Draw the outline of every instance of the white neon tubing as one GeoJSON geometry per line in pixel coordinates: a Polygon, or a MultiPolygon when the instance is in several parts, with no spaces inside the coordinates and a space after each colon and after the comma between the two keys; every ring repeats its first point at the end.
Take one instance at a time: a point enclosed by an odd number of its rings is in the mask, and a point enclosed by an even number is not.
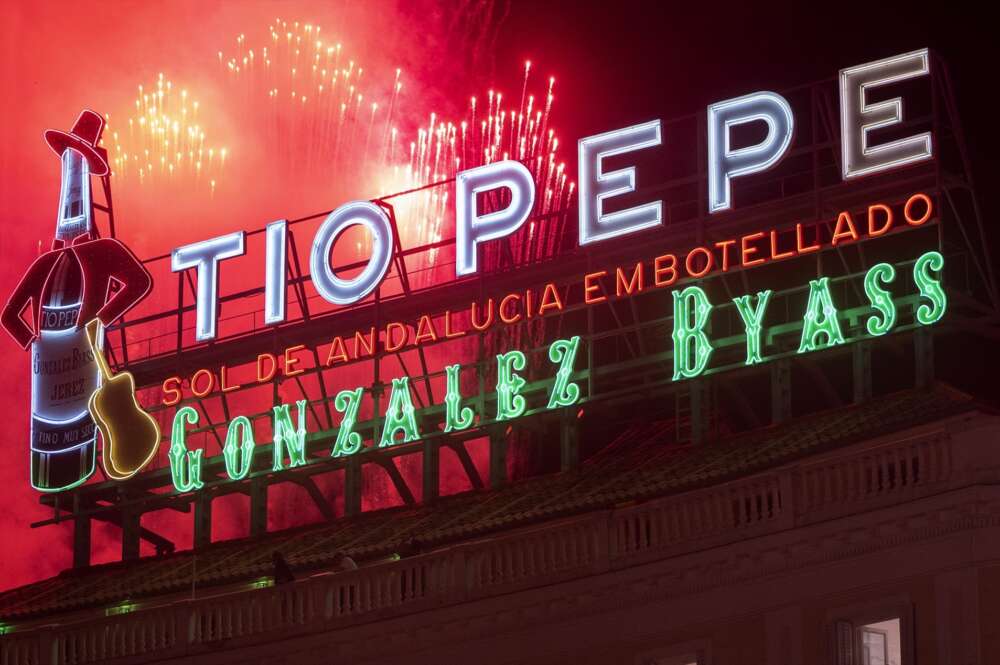
{"type": "Polygon", "coordinates": [[[271,325],[283,322],[286,318],[287,284],[286,258],[287,248],[287,220],[277,220],[266,226],[265,291],[265,325],[271,325]]]}
{"type": "Polygon", "coordinates": [[[318,230],[312,245],[310,260],[310,267],[313,284],[324,299],[334,304],[346,305],[359,301],[372,292],[382,280],[390,264],[393,245],[393,232],[389,221],[383,210],[369,201],[353,201],[340,206],[327,217],[318,230]],[[330,264],[331,251],[339,235],[352,225],[361,225],[368,229],[372,236],[372,254],[367,265],[361,273],[349,280],[344,280],[336,276],[330,264]]]}
{"type": "Polygon", "coordinates": [[[535,185],[530,171],[522,164],[514,160],[505,160],[460,172],[456,178],[456,277],[477,272],[477,248],[480,243],[510,235],[526,221],[534,205],[535,185]],[[501,210],[486,214],[480,214],[478,208],[478,194],[499,188],[507,188],[511,194],[511,200],[508,206],[501,210]]]}
{"type": "Polygon", "coordinates": [[[709,212],[715,213],[730,209],[732,205],[731,182],[733,178],[766,171],[780,160],[790,145],[794,131],[794,117],[790,106],[786,99],[777,93],[762,91],[710,105],[707,111],[708,146],[709,212]],[[768,134],[760,143],[735,150],[731,148],[731,128],[755,121],[764,121],[768,127],[768,134]]]}
{"type": "Polygon", "coordinates": [[[649,122],[581,139],[578,143],[579,209],[579,244],[583,245],[647,229],[662,224],[662,201],[655,201],[612,213],[603,213],[603,207],[606,200],[619,195],[634,192],[636,185],[636,169],[632,166],[609,172],[602,172],[602,162],[603,158],[661,145],[661,124],[659,120],[649,122]]]}
{"type": "Polygon", "coordinates": [[[91,221],[91,198],[89,162],[82,154],[71,148],[66,148],[61,155],[62,165],[62,171],[59,209],[56,236],[64,240],[71,239],[77,235],[90,231],[91,221]],[[79,213],[71,216],[66,215],[66,206],[77,199],[81,207],[79,213]]]}
{"type": "Polygon", "coordinates": [[[869,89],[929,74],[929,51],[926,48],[841,70],[839,78],[840,96],[842,163],[842,177],[846,179],[869,175],[932,158],[932,139],[930,131],[874,146],[869,145],[868,138],[871,131],[901,123],[903,119],[903,101],[898,97],[877,103],[867,104],[866,94],[869,89]]]}
{"type": "Polygon", "coordinates": [[[226,259],[243,255],[245,250],[245,233],[240,231],[184,246],[173,250],[171,258],[171,268],[173,272],[179,272],[191,268],[197,268],[196,310],[196,339],[201,342],[214,339],[216,334],[219,282],[219,262],[226,259]]]}

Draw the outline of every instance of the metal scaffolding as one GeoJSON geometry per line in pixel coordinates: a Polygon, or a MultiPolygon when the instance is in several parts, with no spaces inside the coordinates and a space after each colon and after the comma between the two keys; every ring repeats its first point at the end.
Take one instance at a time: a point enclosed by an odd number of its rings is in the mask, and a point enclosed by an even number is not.
{"type": "MultiPolygon", "coordinates": [[[[107,330],[107,351],[116,369],[128,368],[139,387],[154,392],[171,376],[189,377],[200,368],[250,366],[260,355],[299,345],[312,363],[300,374],[271,381],[271,406],[282,403],[281,390],[302,395],[313,423],[305,466],[271,471],[272,444],[256,446],[253,470],[239,482],[227,478],[221,450],[232,408],[256,383],[181,401],[199,411],[203,424],[190,432],[215,442],[203,465],[205,488],[189,494],[175,492],[168,466],[145,472],[125,482],[91,482],[68,492],[40,497],[54,515],[31,526],[74,522],[74,565],[89,566],[91,524],[95,519],[121,527],[123,560],[139,556],[141,539],[163,552],[175,548],[170,540],[141,525],[142,515],[163,509],[191,514],[194,547],[211,542],[213,500],[234,493],[248,496],[250,535],[267,531],[268,487],[289,483],[303,488],[325,520],[340,516],[316,477],[343,474],[343,515],[360,513],[364,464],[384,469],[404,504],[432,501],[440,495],[440,449],[453,450],[472,488],[494,487],[509,481],[506,458],[513,431],[496,417],[495,353],[516,347],[528,355],[527,411],[516,427],[539,446],[557,439],[561,469],[578,465],[588,423],[626,418],[629,405],[655,406],[638,417],[675,421],[677,442],[706,445],[727,431],[783,421],[806,409],[868,399],[873,395],[873,350],[883,348],[914,370],[912,380],[922,386],[933,380],[933,337],[956,330],[993,340],[1000,336],[998,292],[950,79],[943,63],[934,58],[927,106],[908,109],[907,129],[934,132],[935,159],[888,174],[847,182],[841,180],[836,84],[832,79],[799,87],[784,93],[802,118],[795,141],[778,167],[735,185],[738,209],[710,217],[705,208],[707,185],[705,164],[651,166],[636,200],[663,199],[665,226],[616,242],[577,247],[575,211],[566,209],[535,216],[513,237],[492,243],[478,276],[435,283],[436,270],[447,269],[452,237],[409,248],[400,243],[395,209],[407,196],[453,187],[453,179],[375,199],[391,219],[396,239],[394,262],[384,283],[366,301],[337,309],[310,295],[296,240],[330,211],[289,221],[288,284],[293,315],[282,325],[267,327],[254,312],[263,297],[263,286],[222,295],[220,337],[202,345],[192,340],[195,285],[189,272],[176,275],[176,302],[160,311],[122,321],[107,330]],[[657,288],[585,305],[579,276],[737,237],[748,229],[773,228],[783,232],[823,233],[842,211],[863,211],[873,201],[898,206],[916,191],[929,195],[936,215],[921,227],[900,229],[897,242],[860,241],[747,270],[737,266],[696,281],[713,296],[713,365],[695,380],[673,381],[671,288],[657,288]],[[443,372],[429,359],[457,343],[442,338],[391,352],[378,343],[372,353],[327,367],[321,352],[333,338],[393,322],[412,322],[425,313],[441,328],[455,308],[552,283],[566,304],[559,312],[466,335],[462,342],[466,401],[480,417],[469,430],[444,432],[443,372]],[[948,260],[949,315],[935,330],[906,322],[884,337],[866,338],[863,324],[870,310],[858,285],[867,268],[888,257],[901,267],[917,258],[912,248],[939,250],[948,260]],[[789,275],[830,276],[846,338],[856,342],[805,356],[796,352],[802,324],[792,316],[765,329],[768,363],[745,365],[742,325],[731,298],[763,288],[774,288],[770,309],[785,312],[801,311],[806,280],[779,290],[789,275]],[[374,407],[355,427],[366,442],[360,454],[330,457],[337,430],[331,376],[349,367],[374,407]],[[409,377],[422,438],[411,443],[378,448],[388,375],[397,368],[409,377]],[[548,409],[544,399],[555,373],[544,354],[552,339],[579,334],[581,349],[572,379],[581,386],[581,399],[570,408],[548,409]],[[399,471],[394,458],[421,454],[422,486],[413,488],[399,471]],[[475,438],[489,442],[489,475],[482,478],[466,446],[475,438]],[[806,377],[811,398],[809,405],[796,405],[791,388],[795,375],[806,377]],[[739,385],[748,382],[761,389],[750,394],[739,385]]],[[[664,135],[688,143],[703,162],[705,121],[702,113],[664,123],[664,135]]],[[[152,273],[169,271],[168,254],[145,260],[152,273]]],[[[109,181],[104,179],[107,212],[114,233],[109,181]]],[[[912,289],[895,301],[901,306],[916,305],[912,289]]],[[[254,422],[270,418],[270,408],[246,415],[254,422]]],[[[248,233],[248,242],[263,242],[263,228],[248,233]]],[[[337,270],[361,269],[361,262],[337,270]]]]}

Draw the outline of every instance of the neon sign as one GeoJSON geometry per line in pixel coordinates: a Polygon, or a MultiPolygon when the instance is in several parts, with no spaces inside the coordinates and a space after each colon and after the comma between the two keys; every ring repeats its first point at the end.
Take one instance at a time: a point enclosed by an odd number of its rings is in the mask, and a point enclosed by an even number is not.
{"type": "MultiPolygon", "coordinates": [[[[585,306],[591,306],[728,272],[768,265],[926,225],[934,215],[933,202],[927,194],[917,193],[907,198],[903,205],[894,207],[879,203],[869,205],[863,218],[844,210],[830,224],[796,225],[792,228],[755,231],[691,248],[687,253],[664,253],[632,263],[580,274],[574,279],[579,288],[570,289],[585,306]]],[[[457,305],[438,316],[428,313],[416,315],[411,322],[393,321],[333,337],[320,355],[322,366],[332,368],[357,360],[375,357],[377,349],[392,354],[444,340],[452,340],[484,332],[498,325],[513,325],[523,321],[557,315],[571,306],[566,289],[548,284],[457,305]]],[[[246,386],[231,379],[226,366],[217,369],[201,368],[188,377],[172,376],[162,381],[163,406],[175,406],[188,396],[203,398],[217,391],[228,392],[246,386]]],[[[699,343],[698,303],[703,301],[696,291],[674,292],[692,318],[690,325],[675,332],[688,341],[675,361],[679,378],[696,374],[700,361],[697,355],[707,353],[705,343],[699,343]]],[[[281,351],[260,353],[252,381],[261,385],[280,377],[293,377],[305,371],[299,367],[307,347],[298,343],[281,351]]],[[[760,352],[763,323],[770,291],[744,295],[734,303],[747,329],[748,360],[755,360],[760,352]]],[[[885,290],[892,280],[882,268],[867,279],[865,288],[879,312],[888,307],[876,289],[885,290]]],[[[819,307],[817,324],[830,325],[823,320],[819,307]]]]}
{"type": "MultiPolygon", "coordinates": [[[[873,202],[862,214],[844,210],[833,219],[751,231],[621,265],[590,268],[564,288],[552,282],[475,299],[443,312],[418,314],[408,321],[386,321],[333,338],[314,364],[321,369],[509,326],[662,288],[672,328],[662,341],[669,346],[669,380],[686,381],[718,370],[720,353],[711,323],[725,307],[742,326],[743,366],[757,365],[777,357],[769,313],[773,292],[765,289],[714,302],[701,279],[790,259],[922,226],[934,217],[932,197],[917,191],[900,204],[873,202]]],[[[387,400],[374,399],[370,423],[358,422],[369,395],[382,394],[383,385],[341,386],[330,401],[341,423],[328,433],[331,457],[350,457],[368,449],[404,445],[433,435],[503,424],[536,413],[573,407],[589,400],[577,363],[592,341],[566,333],[542,350],[550,371],[544,380],[528,381],[529,359],[539,349],[506,348],[488,359],[496,381],[473,397],[461,394],[462,363],[442,367],[446,393],[437,404],[414,406],[410,375],[390,378],[387,400]],[[441,430],[427,431],[426,409],[440,416],[441,430]]],[[[60,153],[64,178],[56,247],[34,263],[3,311],[2,324],[22,346],[84,339],[83,326],[95,318],[108,326],[148,293],[152,281],[140,262],[116,239],[76,238],[90,231],[89,175],[108,172],[97,144],[103,123],[82,140],[78,135],[60,153]],[[51,277],[66,254],[82,268],[82,285],[63,300],[49,302],[51,277]],[[33,327],[22,318],[31,303],[33,327]]],[[[759,91],[707,105],[704,206],[711,223],[735,207],[733,182],[772,170],[787,154],[795,134],[795,109],[780,93],[759,91]],[[753,145],[736,147],[734,131],[762,122],[767,132],[753,145]]],[[[578,144],[578,246],[593,246],[664,225],[664,200],[647,200],[623,209],[623,198],[637,193],[637,166],[606,167],[610,157],[624,164],[636,152],[657,150],[665,143],[660,119],[581,138],[578,144]]],[[[875,175],[934,156],[929,132],[878,144],[870,133],[905,121],[901,99],[871,104],[866,99],[877,88],[930,73],[926,49],[841,70],[839,82],[843,181],[875,175]]],[[[339,206],[320,223],[309,248],[310,280],[319,296],[333,305],[349,306],[378,293],[400,244],[383,203],[352,201],[339,206]],[[336,274],[330,260],[338,240],[357,225],[372,237],[361,270],[348,279],[336,274]]],[[[480,249],[519,231],[535,209],[536,185],[528,167],[507,159],[459,172],[454,183],[456,281],[475,276],[481,271],[480,249]],[[482,209],[482,195],[502,191],[502,206],[482,209]]],[[[199,427],[200,412],[183,402],[300,374],[305,343],[258,354],[253,379],[231,380],[224,365],[162,380],[161,407],[175,407],[167,456],[174,490],[188,493],[205,487],[206,451],[188,440],[199,427]]],[[[944,315],[948,299],[940,284],[945,258],[932,250],[905,264],[877,263],[864,274],[858,291],[867,299],[861,336],[880,337],[900,328],[935,324],[944,315]],[[901,295],[901,281],[916,289],[901,295]]],[[[195,341],[210,343],[218,336],[220,284],[227,261],[247,254],[247,232],[239,231],[172,249],[170,271],[195,273],[195,341]]],[[[805,303],[797,315],[798,345],[782,353],[809,353],[861,339],[855,325],[845,324],[830,277],[820,276],[802,285],[805,303]]],[[[85,482],[94,471],[97,436],[87,409],[73,415],[74,443],[82,452],[70,462],[71,472],[54,480],[34,471],[54,467],[45,455],[64,454],[70,447],[35,447],[36,430],[44,434],[70,421],[33,408],[33,483],[42,491],[59,491],[85,482]]],[[[309,456],[308,400],[273,405],[266,414],[272,425],[270,473],[315,463],[309,456]]],[[[265,230],[263,321],[267,327],[282,324],[288,316],[288,221],[270,221],[265,230]]],[[[227,479],[237,481],[251,476],[259,446],[253,415],[230,417],[221,456],[227,479]]],[[[112,374],[101,353],[101,330],[94,324],[81,393],[84,405],[101,391],[100,379],[126,387],[133,378],[127,371],[112,374]]],[[[104,466],[111,479],[126,480],[153,459],[156,446],[115,453],[104,441],[104,466]]],[[[104,440],[120,425],[104,413],[95,415],[104,440]]],[[[146,416],[132,396],[137,424],[146,416]]],[[[50,138],[54,150],[64,145],[50,138]]]]}
{"type": "MultiPolygon", "coordinates": [[[[95,472],[97,432],[89,407],[92,395],[100,388],[100,370],[94,349],[100,346],[101,330],[95,329],[92,345],[83,326],[96,319],[105,326],[114,322],[146,296],[151,287],[150,274],[126,246],[114,238],[97,238],[92,222],[91,175],[105,175],[109,171],[104,150],[98,146],[105,120],[94,111],[82,111],[71,131],[47,130],[44,138],[61,160],[62,173],[56,233],[51,250],[40,255],[29,267],[10,296],[0,315],[0,324],[23,349],[31,345],[32,371],[31,482],[36,489],[47,492],[62,491],[83,483],[95,472]],[[30,311],[30,322],[23,317],[30,311]]],[[[102,462],[112,477],[126,477],[138,470],[133,463],[126,471],[117,471],[111,447],[105,444],[102,462]]],[[[120,459],[130,459],[128,443],[119,446],[120,459]]],[[[140,450],[138,468],[150,461],[140,450]]]]}
{"type": "MultiPolygon", "coordinates": [[[[869,132],[899,124],[904,120],[901,99],[868,105],[865,94],[872,89],[928,73],[928,50],[922,50],[845,69],[841,71],[840,102],[844,179],[873,175],[932,157],[931,137],[926,133],[879,145],[870,144],[869,132]]],[[[789,102],[776,92],[763,91],[708,105],[708,211],[717,214],[732,208],[731,182],[735,179],[763,172],[777,164],[791,145],[795,117],[789,102]],[[732,127],[762,120],[768,127],[766,138],[754,145],[733,150],[730,139],[732,127]]],[[[310,263],[314,286],[324,299],[339,306],[355,303],[369,295],[384,278],[391,260],[395,238],[386,214],[372,202],[358,201],[342,204],[327,217],[313,239],[310,263]],[[372,251],[364,271],[349,281],[335,276],[328,261],[335,241],[351,225],[364,225],[372,235],[372,251]]],[[[636,167],[603,172],[603,159],[659,146],[662,142],[660,120],[656,120],[581,139],[578,144],[579,208],[579,243],[582,247],[662,225],[662,201],[653,201],[613,213],[603,211],[608,200],[636,191],[636,167]]],[[[476,274],[478,245],[512,235],[525,222],[534,206],[535,188],[529,169],[512,159],[458,172],[455,186],[456,278],[476,274]],[[501,189],[510,193],[510,201],[503,209],[480,215],[477,206],[478,194],[501,189]]],[[[197,341],[215,339],[220,261],[243,254],[243,233],[234,233],[174,249],[172,265],[174,272],[198,268],[197,341]]],[[[266,323],[273,326],[284,321],[285,304],[284,271],[274,269],[278,251],[273,244],[285,238],[280,225],[267,235],[270,251],[266,261],[266,323]]]]}
{"type": "MultiPolygon", "coordinates": [[[[520,373],[528,367],[525,353],[516,349],[497,354],[493,412],[478,412],[463,403],[458,381],[461,365],[446,366],[445,433],[469,428],[478,417],[479,424],[508,421],[522,417],[528,408],[527,381],[520,373]]],[[[673,292],[673,380],[678,381],[697,377],[707,370],[714,349],[708,329],[713,306],[704,290],[694,285],[673,292]]],[[[798,353],[807,353],[847,343],[828,277],[822,277],[808,282],[808,300],[801,317],[802,323],[798,353]]],[[[295,403],[295,419],[288,403],[273,407],[273,448],[272,471],[306,465],[306,400],[295,403]]],[[[205,450],[187,448],[187,425],[198,425],[198,412],[186,405],[175,412],[170,445],[171,476],[178,493],[202,488],[201,470],[205,450]]],[[[575,337],[555,340],[548,347],[547,356],[556,370],[548,385],[544,409],[549,410],[571,407],[581,401],[582,389],[572,378],[582,339],[575,337]]],[[[929,325],[941,319],[947,307],[947,299],[939,278],[945,262],[941,254],[931,250],[913,261],[912,276],[917,288],[918,303],[912,313],[918,325],[929,325]]],[[[409,376],[392,378],[390,396],[382,421],[377,448],[418,441],[421,437],[410,393],[409,376]]],[[[894,280],[895,267],[882,262],[870,268],[862,278],[873,314],[866,320],[867,333],[873,337],[891,332],[897,320],[898,309],[892,293],[885,287],[894,280]]],[[[747,366],[767,361],[761,341],[770,295],[769,290],[754,295],[742,295],[732,299],[745,325],[747,366]]],[[[372,388],[359,387],[339,392],[334,401],[336,409],[343,414],[330,457],[354,456],[363,450],[361,435],[354,429],[362,396],[372,388]]],[[[251,422],[246,416],[238,416],[229,422],[224,450],[226,472],[231,480],[243,479],[249,473],[255,444],[251,422]]]]}

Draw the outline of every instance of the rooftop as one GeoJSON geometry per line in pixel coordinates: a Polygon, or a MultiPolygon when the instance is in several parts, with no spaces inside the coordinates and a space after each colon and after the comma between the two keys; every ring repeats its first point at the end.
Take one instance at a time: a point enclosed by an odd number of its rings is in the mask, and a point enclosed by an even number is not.
{"type": "Polygon", "coordinates": [[[530,478],[495,489],[478,490],[442,498],[432,503],[387,509],[255,537],[215,543],[203,549],[65,571],[56,577],[0,594],[0,621],[19,621],[189,591],[195,571],[199,589],[255,580],[272,574],[272,551],[279,550],[295,570],[319,570],[329,565],[335,553],[344,552],[360,562],[390,556],[415,541],[423,551],[519,527],[710,486],[874,437],[974,410],[973,398],[940,383],[930,388],[906,390],[850,406],[798,417],[783,423],[733,435],[697,446],[673,444],[673,421],[645,422],[627,428],[611,443],[571,471],[530,478]]]}

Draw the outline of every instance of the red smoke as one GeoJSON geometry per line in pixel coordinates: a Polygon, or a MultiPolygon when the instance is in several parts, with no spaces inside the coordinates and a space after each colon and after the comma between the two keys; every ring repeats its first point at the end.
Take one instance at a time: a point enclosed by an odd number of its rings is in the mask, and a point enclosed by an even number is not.
{"type": "MultiPolygon", "coordinates": [[[[425,2],[321,3],[293,2],[214,3],[192,0],[168,3],[122,2],[110,7],[77,2],[23,3],[7,8],[3,31],[3,85],[7,98],[0,201],[4,222],[0,235],[0,296],[5,298],[30,262],[52,240],[59,189],[59,162],[41,139],[44,128],[68,129],[82,107],[111,114],[109,128],[124,135],[138,84],[154,84],[161,73],[200,101],[199,118],[209,144],[227,147],[227,161],[214,189],[180,176],[167,186],[139,185],[135,177],[113,179],[118,235],[140,258],[163,254],[182,244],[237,230],[258,228],[277,218],[293,218],[329,209],[347,200],[390,193],[373,190],[372,182],[347,176],[350,164],[342,161],[327,171],[320,162],[303,175],[299,155],[267,144],[260,132],[270,110],[225,86],[217,52],[232,53],[237,35],[263,31],[276,18],[322,25],[324,39],[337,42],[365,68],[366,80],[388,100],[397,67],[402,69],[403,92],[396,112],[401,132],[413,131],[433,110],[450,118],[463,118],[471,95],[484,92],[486,81],[472,70],[490,44],[490,25],[498,16],[489,3],[479,3],[481,18],[425,2]]],[[[3,441],[0,483],[6,493],[6,508],[0,515],[0,531],[10,543],[3,551],[5,589],[54,575],[70,564],[71,525],[32,530],[29,523],[50,517],[29,485],[28,435],[30,378],[28,356],[4,336],[0,341],[0,370],[5,378],[7,424],[3,441]]],[[[215,538],[245,535],[245,511],[225,509],[234,498],[218,502],[215,538]]],[[[119,530],[97,523],[94,527],[94,561],[110,560],[119,557],[119,530]]],[[[180,529],[175,521],[187,517],[167,514],[145,517],[143,524],[177,539],[179,548],[190,547],[189,524],[180,529]]],[[[365,509],[398,499],[381,471],[366,471],[371,489],[365,499],[365,509]]],[[[227,267],[228,287],[259,285],[261,265],[250,260],[227,267]]],[[[278,495],[271,527],[319,518],[314,509],[282,510],[278,495]]],[[[510,100],[521,92],[521,63],[511,63],[504,79],[510,100]]],[[[145,312],[170,302],[171,289],[154,289],[154,300],[143,304],[145,312]]],[[[443,476],[459,463],[445,450],[443,476]]],[[[484,453],[473,446],[474,459],[485,476],[484,453]]],[[[418,471],[419,458],[408,460],[404,475],[418,471]]],[[[464,480],[457,480],[451,490],[462,489],[464,480]]]]}

